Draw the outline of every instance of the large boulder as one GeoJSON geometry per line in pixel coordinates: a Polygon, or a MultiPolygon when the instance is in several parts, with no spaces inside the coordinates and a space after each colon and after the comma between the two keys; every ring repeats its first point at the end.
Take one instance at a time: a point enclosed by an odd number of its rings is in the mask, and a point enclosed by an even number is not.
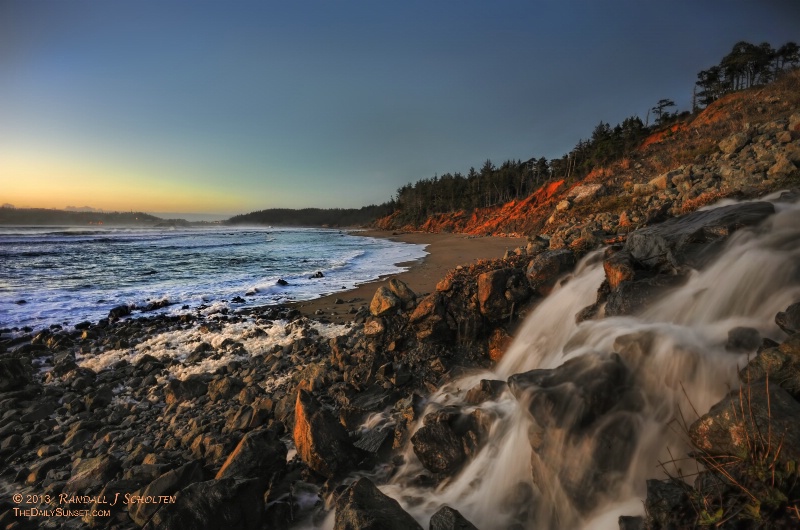
{"type": "Polygon", "coordinates": [[[538,369],[514,375],[508,379],[509,388],[518,400],[525,403],[534,420],[542,427],[566,427],[578,430],[593,423],[619,403],[630,387],[630,373],[618,354],[582,356],[567,361],[556,369],[538,369]]]}
{"type": "Polygon", "coordinates": [[[452,474],[458,471],[468,459],[476,454],[484,442],[484,429],[480,422],[481,416],[480,411],[476,411],[471,414],[463,414],[456,409],[447,408],[427,414],[423,420],[423,426],[415,432],[411,439],[414,452],[425,468],[435,473],[452,474]]]}
{"type": "Polygon", "coordinates": [[[326,477],[331,478],[353,468],[358,463],[360,455],[357,449],[352,445],[344,428],[327,410],[323,409],[317,400],[308,391],[300,390],[297,396],[295,407],[295,425],[293,433],[294,442],[301,459],[314,471],[326,477]]]}
{"type": "Polygon", "coordinates": [[[395,278],[389,279],[388,286],[389,290],[399,299],[404,309],[410,309],[414,307],[416,300],[416,294],[402,281],[395,278]]]}
{"type": "Polygon", "coordinates": [[[377,317],[387,315],[401,307],[402,303],[400,299],[387,287],[381,286],[376,291],[370,304],[370,311],[372,315],[377,317]]]}
{"type": "Polygon", "coordinates": [[[143,530],[218,530],[222,529],[261,530],[264,516],[264,481],[260,479],[239,480],[232,478],[194,483],[180,491],[175,497],[175,503],[161,504],[150,520],[143,526],[143,530]]]}
{"type": "Polygon", "coordinates": [[[785,332],[789,335],[800,332],[800,302],[791,305],[784,311],[778,313],[775,318],[776,324],[785,332]]]}
{"type": "Polygon", "coordinates": [[[739,132],[731,135],[719,142],[718,146],[721,151],[726,154],[732,154],[738,151],[748,143],[750,139],[747,133],[739,132]]]}
{"type": "Polygon", "coordinates": [[[169,405],[203,396],[207,393],[208,386],[207,377],[200,374],[188,376],[185,380],[172,379],[168,382],[165,389],[165,402],[169,405]]]}
{"type": "Polygon", "coordinates": [[[764,380],[752,382],[745,388],[734,390],[714,406],[704,415],[690,426],[689,433],[692,442],[707,455],[714,457],[719,456],[729,456],[744,459],[759,457],[751,453],[753,447],[757,447],[767,442],[767,432],[771,438],[772,447],[767,449],[774,453],[767,456],[776,459],[777,463],[796,462],[800,459],[800,424],[797,420],[800,416],[800,404],[785,390],[775,382],[764,380]]]}
{"type": "Polygon", "coordinates": [[[335,517],[334,530],[422,530],[421,526],[406,512],[402,509],[397,501],[385,495],[367,478],[361,478],[355,482],[337,499],[335,517]]]}
{"type": "Polygon", "coordinates": [[[744,227],[756,225],[775,212],[774,206],[767,202],[752,202],[721,207],[711,210],[697,211],[687,215],[670,219],[662,223],[637,230],[628,236],[624,248],[638,264],[645,268],[659,272],[673,273],[682,270],[686,266],[697,269],[706,263],[720,249],[723,242],[734,232],[744,227]]]}
{"type": "Polygon", "coordinates": [[[572,251],[565,249],[559,249],[557,250],[549,250],[539,254],[531,260],[527,268],[526,275],[531,288],[538,294],[545,297],[551,290],[559,276],[572,270],[576,263],[575,256],[572,251]]]}
{"type": "Polygon", "coordinates": [[[287,448],[284,444],[272,430],[254,430],[245,435],[217,473],[216,479],[231,477],[240,478],[256,478],[260,477],[269,479],[281,473],[286,465],[287,448]]]}

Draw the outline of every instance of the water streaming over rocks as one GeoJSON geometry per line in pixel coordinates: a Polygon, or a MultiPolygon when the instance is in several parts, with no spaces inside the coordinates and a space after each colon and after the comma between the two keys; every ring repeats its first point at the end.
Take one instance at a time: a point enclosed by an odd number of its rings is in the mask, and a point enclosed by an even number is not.
{"type": "Polygon", "coordinates": [[[416,427],[418,444],[408,443],[402,468],[381,489],[399,501],[418,521],[425,521],[444,504],[456,508],[480,529],[533,528],[618,528],[618,516],[642,514],[646,479],[662,477],[690,463],[680,459],[690,450],[686,428],[737,384],[737,373],[764,338],[779,340],[786,336],[775,324],[775,315],[800,298],[800,205],[773,199],[776,213],[757,226],[734,232],[717,258],[700,271],[689,270],[678,286],[661,294],[639,315],[601,318],[576,323],[576,314],[593,303],[605,277],[601,252],[590,253],[527,318],[496,370],[472,374],[447,384],[432,396],[416,427]],[[421,438],[438,424],[449,424],[455,434],[454,451],[465,453],[452,461],[462,470],[434,487],[417,454],[425,455],[421,438]],[[480,403],[480,392],[467,392],[484,380],[508,381],[483,387],[499,390],[499,395],[480,403]]]}

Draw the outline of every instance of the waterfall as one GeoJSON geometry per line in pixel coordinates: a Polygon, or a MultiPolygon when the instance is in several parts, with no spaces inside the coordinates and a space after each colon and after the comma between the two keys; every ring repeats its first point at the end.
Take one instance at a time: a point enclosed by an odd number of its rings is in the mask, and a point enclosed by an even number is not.
{"type": "Polygon", "coordinates": [[[776,212],[758,227],[736,231],[713,263],[690,274],[684,285],[674,288],[636,316],[602,318],[576,323],[575,314],[594,302],[604,277],[601,252],[590,253],[527,317],[495,371],[473,374],[446,385],[430,397],[425,413],[451,405],[468,414],[478,409],[489,425],[485,444],[456,475],[435,487],[420,484],[419,475],[426,473],[409,444],[405,451],[405,465],[380,489],[400,502],[425,527],[432,513],[445,504],[457,509],[482,530],[517,528],[617,528],[617,516],[643,514],[645,479],[697,473],[695,462],[684,458],[690,446],[684,429],[738,384],[737,372],[754,352],[733,353],[725,348],[730,329],[743,326],[757,329],[761,336],[779,340],[784,336],[774,322],[775,314],[800,298],[800,205],[776,203],[776,212]],[[577,380],[561,382],[553,391],[581,393],[578,384],[594,384],[594,373],[612,374],[623,366],[627,379],[617,404],[587,425],[581,424],[584,410],[547,410],[551,423],[540,426],[528,410],[539,405],[516,398],[510,389],[494,400],[471,406],[464,401],[467,391],[483,379],[512,380],[511,387],[541,376],[515,376],[533,370],[548,370],[567,365],[577,380]]]}

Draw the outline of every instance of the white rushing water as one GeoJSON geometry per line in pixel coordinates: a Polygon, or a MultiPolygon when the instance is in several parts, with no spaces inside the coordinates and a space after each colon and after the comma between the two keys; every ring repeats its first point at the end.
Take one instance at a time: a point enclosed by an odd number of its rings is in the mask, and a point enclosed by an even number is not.
{"type": "Polygon", "coordinates": [[[604,275],[600,253],[588,255],[572,275],[530,313],[495,371],[475,374],[446,385],[430,398],[425,413],[453,404],[467,413],[479,408],[492,420],[487,443],[457,475],[433,489],[416,485],[420,474],[427,474],[409,445],[405,451],[406,464],[380,489],[399,501],[425,528],[432,513],[445,504],[457,509],[482,530],[516,528],[617,529],[619,515],[642,515],[646,479],[672,475],[697,473],[696,463],[683,459],[689,449],[685,428],[718,401],[737,383],[737,372],[747,361],[747,354],[735,354],[725,349],[729,329],[741,326],[756,328],[763,337],[779,340],[785,336],[773,321],[776,314],[800,299],[800,206],[776,202],[777,213],[756,228],[735,233],[715,261],[636,316],[604,318],[576,323],[575,314],[594,302],[604,275]],[[563,426],[536,427],[525,407],[508,391],[495,400],[473,407],[464,403],[465,393],[482,379],[507,380],[511,375],[536,369],[553,369],[571,360],[587,370],[612,362],[611,352],[617,352],[634,379],[627,399],[636,406],[611,411],[578,435],[563,426]],[[601,477],[592,474],[600,461],[605,468],[601,477]],[[532,452],[531,439],[540,450],[532,452]]]}

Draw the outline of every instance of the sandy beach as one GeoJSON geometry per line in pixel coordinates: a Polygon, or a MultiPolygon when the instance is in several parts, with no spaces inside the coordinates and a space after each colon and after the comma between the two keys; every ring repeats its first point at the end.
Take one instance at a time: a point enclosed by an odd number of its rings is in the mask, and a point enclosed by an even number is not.
{"type": "Polygon", "coordinates": [[[395,277],[403,281],[419,296],[432,292],[439,280],[443,278],[448,271],[460,265],[468,265],[478,260],[500,258],[506,251],[526,244],[525,238],[474,236],[460,234],[412,232],[402,233],[377,230],[353,232],[353,234],[362,236],[384,238],[394,241],[427,245],[426,250],[428,254],[425,258],[413,262],[398,264],[409,268],[407,271],[362,284],[355,289],[333,294],[309,301],[290,304],[300,310],[303,315],[317,319],[323,318],[334,323],[346,323],[352,319],[352,312],[362,306],[368,306],[376,290],[381,286],[387,284],[390,278],[395,277]],[[343,302],[337,304],[337,298],[343,302]]]}

